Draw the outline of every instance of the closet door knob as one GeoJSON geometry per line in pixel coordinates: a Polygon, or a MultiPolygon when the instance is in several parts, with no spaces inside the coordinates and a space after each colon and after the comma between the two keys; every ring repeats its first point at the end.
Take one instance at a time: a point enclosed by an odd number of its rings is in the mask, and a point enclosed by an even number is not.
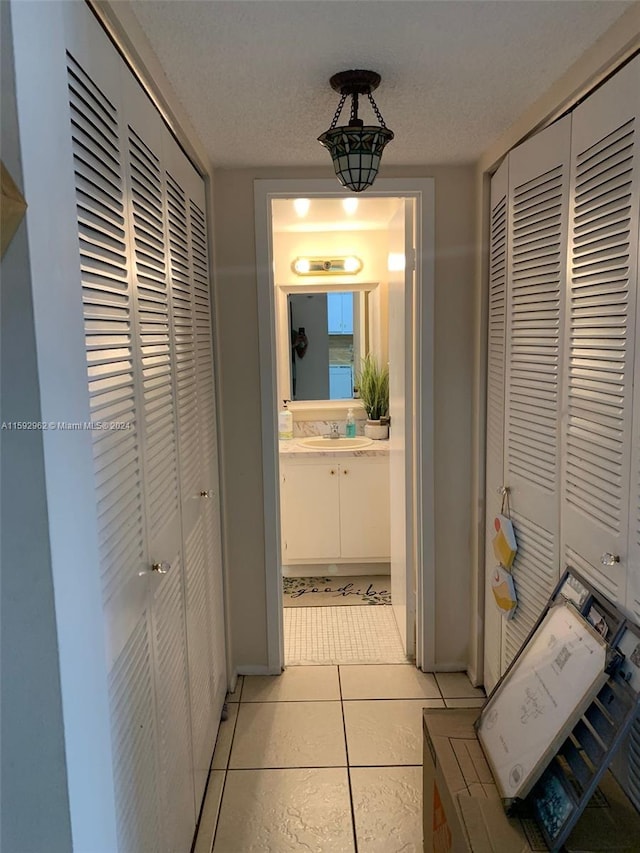
{"type": "Polygon", "coordinates": [[[344,473],[346,475],[349,473],[348,469],[344,469],[342,473],[344,473]]]}
{"type": "Polygon", "coordinates": [[[334,476],[335,474],[335,470],[333,469],[330,470],[330,475],[334,476]]]}
{"type": "Polygon", "coordinates": [[[142,576],[150,574],[166,574],[171,568],[171,564],[165,561],[161,561],[152,563],[149,569],[138,572],[138,576],[142,576]]]}
{"type": "Polygon", "coordinates": [[[600,561],[602,565],[608,566],[612,566],[616,564],[620,563],[620,559],[619,555],[615,555],[607,552],[601,556],[600,561]]]}
{"type": "Polygon", "coordinates": [[[210,490],[202,490],[200,493],[200,497],[205,498],[211,498],[212,496],[212,491],[210,490]]]}

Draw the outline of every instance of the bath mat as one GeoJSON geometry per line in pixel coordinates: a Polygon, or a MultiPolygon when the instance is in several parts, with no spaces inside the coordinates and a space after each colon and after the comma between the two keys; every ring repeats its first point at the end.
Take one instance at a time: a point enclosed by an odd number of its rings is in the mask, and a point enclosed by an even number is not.
{"type": "Polygon", "coordinates": [[[313,606],[370,605],[391,605],[391,593],[390,576],[375,576],[345,577],[310,577],[283,578],[283,598],[285,607],[313,606]]]}

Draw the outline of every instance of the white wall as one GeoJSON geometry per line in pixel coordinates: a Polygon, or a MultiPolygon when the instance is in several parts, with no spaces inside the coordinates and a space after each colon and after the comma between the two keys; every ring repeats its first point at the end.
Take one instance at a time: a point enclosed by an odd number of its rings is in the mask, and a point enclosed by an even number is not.
{"type": "MultiPolygon", "coordinates": [[[[0,739],[2,743],[0,848],[18,853],[63,853],[72,849],[64,742],[57,638],[45,487],[42,434],[39,430],[18,431],[2,430],[1,491],[2,561],[1,633],[2,710],[0,739]]],[[[0,421],[41,421],[30,271],[26,228],[23,220],[1,263],[0,320],[1,410],[0,421]]],[[[22,182],[13,74],[13,54],[10,33],[10,5],[4,1],[0,6],[2,100],[1,105],[1,146],[3,162],[19,187],[22,182]]]]}

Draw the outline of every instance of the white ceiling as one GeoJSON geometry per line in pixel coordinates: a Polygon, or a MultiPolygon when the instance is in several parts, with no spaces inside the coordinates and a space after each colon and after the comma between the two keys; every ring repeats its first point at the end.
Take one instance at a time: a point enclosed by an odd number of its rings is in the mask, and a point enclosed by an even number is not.
{"type": "MultiPolygon", "coordinates": [[[[131,0],[130,4],[215,166],[228,168],[250,166],[326,166],[330,156],[315,140],[330,124],[339,99],[327,83],[331,74],[350,68],[372,69],[383,75],[375,97],[384,119],[397,136],[385,150],[383,165],[458,164],[472,162],[590,46],[632,3],[619,0],[131,0]]],[[[376,123],[365,99],[360,115],[366,122],[376,123]]]]}

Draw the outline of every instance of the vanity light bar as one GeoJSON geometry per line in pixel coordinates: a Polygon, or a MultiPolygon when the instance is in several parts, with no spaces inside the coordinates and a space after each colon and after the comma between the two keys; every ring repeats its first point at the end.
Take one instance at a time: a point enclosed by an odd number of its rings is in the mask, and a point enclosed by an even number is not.
{"type": "Polygon", "coordinates": [[[348,274],[357,274],[362,270],[363,266],[362,260],[355,256],[347,256],[338,258],[319,258],[299,257],[294,260],[291,265],[291,269],[298,275],[303,276],[307,275],[348,274]]]}

